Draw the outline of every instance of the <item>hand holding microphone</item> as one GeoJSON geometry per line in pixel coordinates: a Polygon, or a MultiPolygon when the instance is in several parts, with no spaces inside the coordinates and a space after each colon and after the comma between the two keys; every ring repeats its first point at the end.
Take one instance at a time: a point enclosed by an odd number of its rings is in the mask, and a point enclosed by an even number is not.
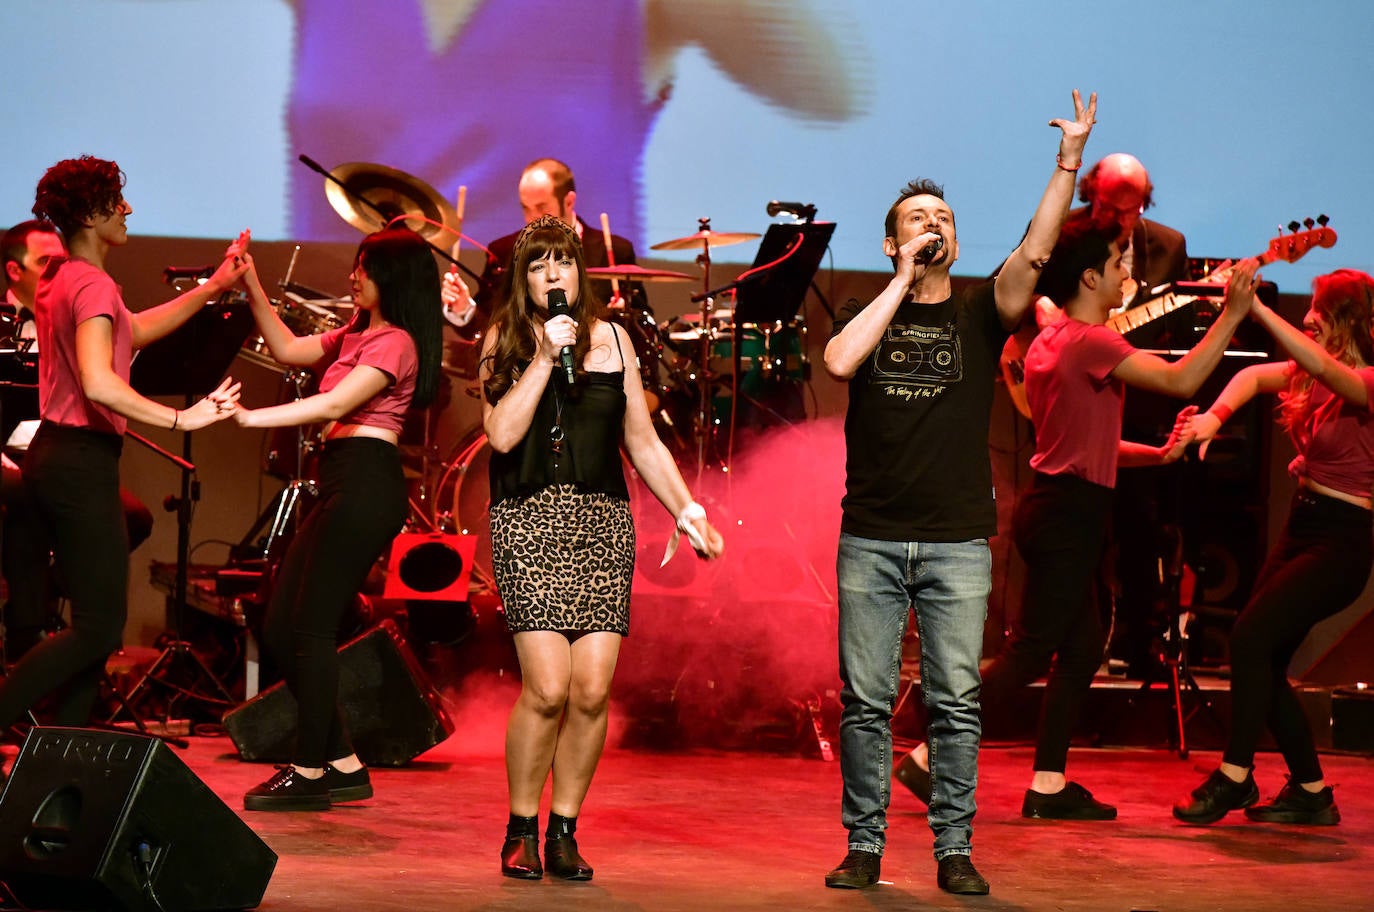
{"type": "Polygon", "coordinates": [[[926,243],[916,254],[916,261],[920,263],[927,264],[931,263],[941,250],[943,249],[944,243],[943,237],[936,235],[933,239],[926,243]]]}
{"type": "Polygon", "coordinates": [[[550,329],[554,330],[559,335],[566,335],[561,330],[566,326],[570,339],[559,349],[559,360],[565,372],[568,383],[572,385],[575,381],[574,344],[576,325],[571,318],[566,292],[561,289],[554,288],[548,292],[547,301],[550,318],[544,328],[546,339],[550,339],[550,329]],[[569,318],[562,326],[554,326],[554,320],[559,317],[569,318]]]}

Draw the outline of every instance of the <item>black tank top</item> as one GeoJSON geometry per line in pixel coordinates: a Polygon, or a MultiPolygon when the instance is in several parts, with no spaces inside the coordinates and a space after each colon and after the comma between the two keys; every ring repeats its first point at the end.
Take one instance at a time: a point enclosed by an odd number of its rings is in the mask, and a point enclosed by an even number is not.
{"type": "Polygon", "coordinates": [[[626,404],[624,389],[625,364],[618,333],[613,332],[622,369],[612,372],[586,372],[571,390],[561,369],[553,371],[524,438],[508,453],[493,452],[489,465],[490,503],[495,504],[509,497],[527,496],[551,485],[572,484],[589,492],[603,493],[628,501],[629,496],[620,455],[620,443],[626,404]],[[559,454],[555,453],[549,433],[556,424],[564,430],[559,454]]]}

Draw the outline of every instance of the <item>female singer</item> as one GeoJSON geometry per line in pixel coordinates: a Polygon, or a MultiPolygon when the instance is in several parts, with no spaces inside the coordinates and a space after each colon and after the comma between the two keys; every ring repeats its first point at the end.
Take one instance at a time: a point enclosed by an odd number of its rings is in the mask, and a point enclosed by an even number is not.
{"type": "Polygon", "coordinates": [[[342,617],[372,567],[404,524],[409,502],[397,443],[407,409],[428,405],[437,389],[441,356],[439,272],[429,246],[414,232],[398,228],[369,235],[360,245],[350,277],[356,316],[347,326],[318,335],[296,337],[272,308],[251,265],[245,280],[256,322],[274,358],[285,365],[314,366],[321,371],[318,394],[285,404],[256,410],[239,409],[235,416],[241,427],[265,428],[326,422],[319,498],[291,542],[274,581],[265,624],[264,644],[299,706],[295,761],[244,795],[247,810],[324,810],[336,802],[363,800],[373,794],[368,771],[355,754],[337,702],[339,679],[337,636],[342,617]]]}
{"type": "Polygon", "coordinates": [[[1317,278],[1301,332],[1258,301],[1250,314],[1273,335],[1292,360],[1248,367],[1231,379],[1213,406],[1192,421],[1196,438],[1206,446],[1233,412],[1259,393],[1279,393],[1279,423],[1288,431],[1298,454],[1288,468],[1298,484],[1284,529],[1256,579],[1254,591],[1231,632],[1231,732],[1219,768],[1174,806],[1174,817],[1189,823],[1214,823],[1231,810],[1244,808],[1248,819],[1265,822],[1334,825],[1341,819],[1330,788],[1324,781],[1311,732],[1286,672],[1293,655],[1313,626],[1351,604],[1363,590],[1374,562],[1374,537],[1371,532],[1371,494],[1374,477],[1374,278],[1361,271],[1342,269],[1317,278]],[[1267,725],[1289,768],[1289,780],[1270,803],[1256,805],[1259,794],[1252,772],[1256,744],[1267,725]]]}
{"type": "Polygon", "coordinates": [[[724,542],[693,499],[672,458],[654,431],[637,370],[626,362],[635,353],[625,330],[607,321],[586,277],[581,246],[573,227],[550,215],[530,221],[515,243],[504,298],[498,305],[480,357],[484,427],[494,452],[490,465],[491,523],[496,580],[519,658],[523,688],[509,716],[506,746],[510,815],[500,863],[505,876],[533,879],[543,876],[538,849],[538,812],[543,787],[552,772],[552,802],[542,858],[552,875],[571,880],[589,880],[594,872],[579,853],[574,836],[576,820],[605,741],[610,684],[622,639],[628,633],[629,597],[636,541],[619,449],[622,441],[637,471],[704,558],[720,556],[724,542]]]}
{"type": "Polygon", "coordinates": [[[52,258],[39,280],[34,298],[41,364],[39,379],[41,423],[25,456],[23,472],[30,504],[51,546],[58,576],[71,604],[71,626],[28,651],[0,688],[0,731],[9,726],[45,694],[64,688],[55,716],[58,724],[77,725],[88,723],[107,656],[120,645],[127,614],[128,540],[119,487],[119,460],[128,420],[189,432],[230,416],[236,404],[239,386],[227,377],[210,395],[181,411],[143,397],[128,385],[132,353],[175,330],[212,299],[236,283],[243,270],[236,243],[207,282],[164,304],[135,314],[129,311],[113,278],[104,269],[108,252],[128,242],[126,220],[133,210],[123,196],[124,174],[115,162],[84,156],[52,165],[38,183],[33,213],[54,222],[65,239],[68,255],[52,258]]]}

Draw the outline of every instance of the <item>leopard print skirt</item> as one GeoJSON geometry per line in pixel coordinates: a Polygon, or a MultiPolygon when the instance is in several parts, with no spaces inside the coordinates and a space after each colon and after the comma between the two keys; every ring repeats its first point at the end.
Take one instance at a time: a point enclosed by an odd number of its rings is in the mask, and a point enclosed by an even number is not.
{"type": "Polygon", "coordinates": [[[585,492],[572,485],[556,485],[526,497],[508,498],[490,507],[490,522],[495,577],[510,631],[613,632],[628,636],[629,602],[635,555],[635,533],[629,502],[601,493],[585,492]]]}

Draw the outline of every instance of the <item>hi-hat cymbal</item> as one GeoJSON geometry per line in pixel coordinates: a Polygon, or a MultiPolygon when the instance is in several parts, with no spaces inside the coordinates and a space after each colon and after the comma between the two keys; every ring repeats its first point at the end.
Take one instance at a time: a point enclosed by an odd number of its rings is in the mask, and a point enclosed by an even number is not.
{"type": "Polygon", "coordinates": [[[721,232],[710,230],[701,230],[691,235],[666,241],[651,245],[652,250],[671,250],[700,248],[706,246],[717,247],[739,243],[761,237],[759,233],[739,232],[721,232]]]}
{"type": "Polygon", "coordinates": [[[667,270],[649,269],[633,264],[626,264],[609,267],[588,268],[586,272],[589,277],[597,279],[618,279],[623,280],[668,282],[673,281],[690,281],[694,278],[687,274],[667,270]]]}
{"type": "Polygon", "coordinates": [[[409,216],[404,223],[425,238],[448,246],[454,237],[443,228],[457,229],[459,222],[456,212],[439,192],[422,180],[399,170],[377,164],[364,162],[351,162],[336,166],[330,174],[348,188],[348,192],[333,180],[325,179],[325,192],[330,205],[347,223],[364,232],[378,231],[387,222],[400,215],[409,216]],[[361,196],[367,203],[354,198],[361,196]]]}

